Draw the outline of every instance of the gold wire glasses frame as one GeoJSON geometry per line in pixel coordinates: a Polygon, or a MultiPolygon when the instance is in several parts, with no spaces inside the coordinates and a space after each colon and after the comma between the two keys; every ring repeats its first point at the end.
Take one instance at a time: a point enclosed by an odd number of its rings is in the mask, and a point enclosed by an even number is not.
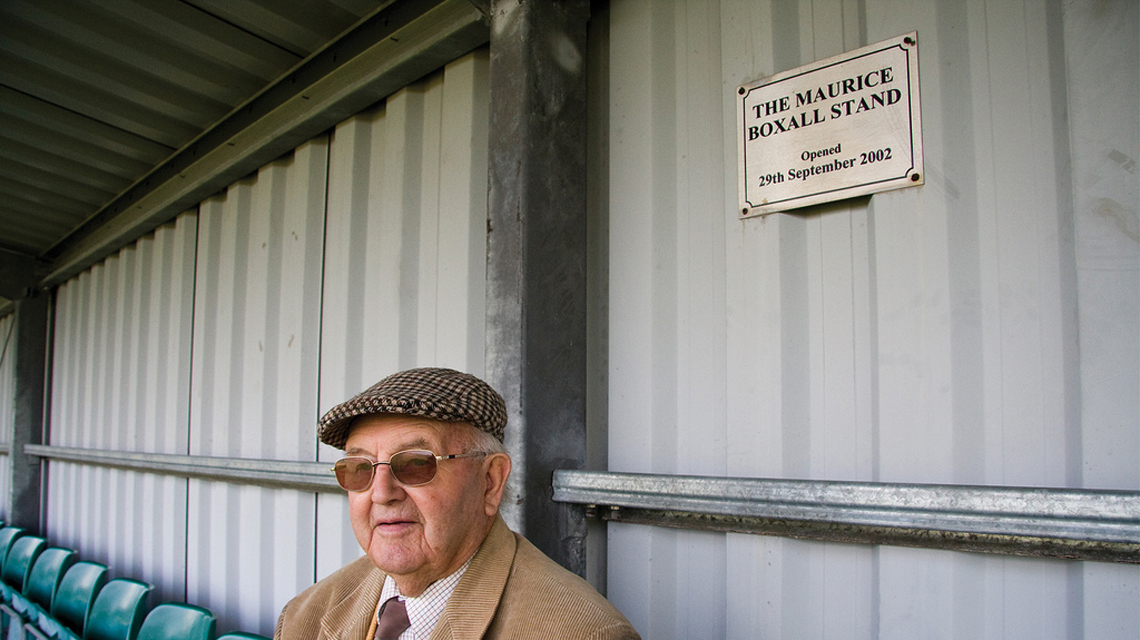
{"type": "Polygon", "coordinates": [[[489,455],[485,452],[471,452],[462,454],[438,455],[426,450],[411,450],[394,453],[387,462],[375,461],[363,456],[350,456],[339,459],[331,469],[334,473],[340,486],[348,491],[364,491],[373,484],[376,465],[387,465],[394,478],[404,486],[419,486],[430,483],[437,475],[438,461],[489,455]]]}

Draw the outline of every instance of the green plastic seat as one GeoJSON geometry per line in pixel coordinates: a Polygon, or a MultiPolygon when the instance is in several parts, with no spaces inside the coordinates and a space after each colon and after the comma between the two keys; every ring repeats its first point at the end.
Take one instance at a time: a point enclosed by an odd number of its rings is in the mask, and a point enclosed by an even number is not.
{"type": "MultiPolygon", "coordinates": [[[[4,560],[13,542],[27,533],[22,528],[16,527],[4,527],[0,529],[0,572],[2,569],[4,560]]],[[[8,627],[9,619],[13,616],[10,609],[6,611],[0,607],[0,631],[5,631],[8,627]]],[[[1,580],[0,582],[0,605],[6,604],[10,596],[9,590],[1,580]]]]}
{"type": "Polygon", "coordinates": [[[66,572],[61,580],[51,604],[50,616],[41,616],[38,626],[49,637],[55,637],[63,626],[75,635],[82,635],[85,622],[96,596],[108,581],[107,567],[99,563],[87,561],[80,561],[73,564],[66,572]]]}
{"type": "Polygon", "coordinates": [[[270,638],[256,634],[241,632],[230,632],[220,636],[215,640],[271,640],[270,638]]]}
{"type": "Polygon", "coordinates": [[[46,545],[46,541],[42,538],[34,536],[23,536],[13,542],[5,562],[0,572],[0,585],[3,602],[0,602],[0,625],[7,633],[9,640],[19,640],[24,623],[38,614],[29,600],[23,595],[30,581],[31,571],[46,545]]]}
{"type": "Polygon", "coordinates": [[[21,594],[32,566],[46,545],[46,541],[42,538],[34,536],[21,536],[13,541],[0,571],[0,627],[11,636],[10,626],[21,630],[30,606],[21,594]]]}
{"type": "Polygon", "coordinates": [[[106,583],[95,598],[84,625],[82,636],[84,640],[135,640],[144,619],[148,611],[148,596],[153,588],[151,584],[128,578],[115,578],[106,583]]]}
{"type": "Polygon", "coordinates": [[[0,531],[0,564],[1,566],[13,542],[26,534],[25,530],[19,527],[3,527],[0,531]]]}
{"type": "Polygon", "coordinates": [[[136,640],[215,640],[216,624],[214,615],[207,609],[190,604],[172,603],[165,603],[157,606],[147,614],[140,629],[136,640]]]}
{"type": "Polygon", "coordinates": [[[73,550],[60,547],[52,547],[44,550],[39,556],[32,567],[23,590],[23,594],[33,608],[25,618],[30,621],[35,622],[40,614],[50,611],[51,603],[66,571],[77,561],[77,554],[73,550]]]}
{"type": "Polygon", "coordinates": [[[14,540],[9,549],[0,573],[0,579],[7,588],[22,592],[33,565],[46,546],[46,540],[40,537],[27,535],[14,540]]]}

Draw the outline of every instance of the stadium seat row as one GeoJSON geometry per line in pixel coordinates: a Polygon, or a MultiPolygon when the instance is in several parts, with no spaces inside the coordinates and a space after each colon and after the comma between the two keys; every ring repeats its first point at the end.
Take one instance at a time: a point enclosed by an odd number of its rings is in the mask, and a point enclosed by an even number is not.
{"type": "Polygon", "coordinates": [[[48,547],[44,538],[28,534],[23,528],[6,526],[0,521],[0,636],[6,640],[197,640],[268,640],[261,636],[238,632],[216,636],[216,618],[208,609],[190,604],[168,602],[149,609],[148,602],[152,584],[129,578],[109,578],[108,566],[95,562],[79,560],[76,551],[61,547],[48,547]]]}

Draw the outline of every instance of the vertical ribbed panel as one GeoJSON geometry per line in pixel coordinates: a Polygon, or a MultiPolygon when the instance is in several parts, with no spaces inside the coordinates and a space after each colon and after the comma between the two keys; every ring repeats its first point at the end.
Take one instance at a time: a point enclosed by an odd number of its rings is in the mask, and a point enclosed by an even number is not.
{"type": "MultiPolygon", "coordinates": [[[[396,371],[415,366],[443,366],[483,374],[487,132],[487,55],[485,49],[463,57],[438,73],[389,97],[383,106],[350,119],[336,128],[331,142],[321,350],[320,408],[322,412],[396,371]]],[[[322,577],[362,553],[349,528],[344,496],[320,496],[317,574],[322,577]]],[[[321,459],[332,461],[342,454],[322,444],[321,459]]]]}
{"type": "MultiPolygon", "coordinates": [[[[316,412],[320,319],[320,296],[328,142],[321,136],[201,204],[195,293],[190,445],[191,455],[312,461],[316,454],[313,428],[316,412]]],[[[279,608],[312,580],[313,496],[296,492],[191,479],[189,489],[187,600],[213,610],[221,627],[265,631],[272,628],[279,608]]]]}
{"type": "MultiPolygon", "coordinates": [[[[1140,182],[1137,165],[1140,158],[1140,62],[1140,4],[1125,2],[1112,3],[1109,9],[1089,1],[1065,7],[1064,28],[1073,170],[1072,196],[1075,218],[1077,288],[1080,296],[1074,320],[1080,328],[1080,420],[1084,427],[1070,440],[1081,448],[1080,480],[1089,487],[1140,487],[1140,182]],[[1131,70],[1130,78],[1121,79],[1121,70],[1131,70]]],[[[1140,637],[1140,572],[1134,567],[1084,563],[1072,571],[1071,585],[1083,589],[1083,618],[1073,627],[1087,638],[1140,637]]]]}
{"type": "MultiPolygon", "coordinates": [[[[52,370],[53,378],[48,445],[171,454],[187,452],[191,319],[197,215],[190,211],[57,289],[52,370]]],[[[180,598],[184,595],[186,480],[53,461],[45,473],[47,525],[52,543],[82,550],[84,557],[113,565],[117,575],[130,575],[153,583],[164,598],[180,598]]]]}
{"type": "MultiPolygon", "coordinates": [[[[14,411],[16,396],[16,369],[15,364],[16,314],[12,313],[0,318],[0,408],[0,445],[11,446],[14,430],[14,411]]],[[[10,492],[11,465],[9,456],[0,454],[0,520],[10,522],[11,497],[10,492]]]]}
{"type": "MultiPolygon", "coordinates": [[[[1061,6],[1030,2],[656,2],[628,0],[595,15],[592,36],[608,38],[593,54],[604,56],[594,124],[607,129],[608,159],[592,169],[608,190],[608,274],[608,425],[610,470],[809,479],[1139,488],[1140,466],[1136,212],[1137,32],[1135,3],[1117,3],[1107,14],[1084,3],[1061,6]],[[919,33],[926,185],[743,221],[738,220],[734,97],[737,85],[913,30],[919,33]],[[1090,248],[1105,249],[1112,272],[1104,274],[1074,239],[1074,217],[1090,248]],[[1085,344],[1120,347],[1085,360],[1085,344]],[[1081,397],[1097,398],[1096,413],[1082,412],[1081,397]],[[1090,137],[1070,135],[1069,117],[1090,137]],[[1099,389],[1103,377],[1112,379],[1113,396],[1099,389]],[[1092,75],[1066,78],[1072,64],[1092,75]],[[1105,107],[1101,88],[1116,97],[1105,107]]],[[[608,594],[647,638],[1109,637],[1137,636],[1140,568],[858,546],[610,525],[608,594]]]]}

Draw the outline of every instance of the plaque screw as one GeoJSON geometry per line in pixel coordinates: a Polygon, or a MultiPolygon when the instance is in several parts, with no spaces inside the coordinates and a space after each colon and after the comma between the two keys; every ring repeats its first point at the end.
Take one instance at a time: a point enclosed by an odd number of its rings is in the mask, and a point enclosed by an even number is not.
{"type": "Polygon", "coordinates": [[[745,94],[745,90],[744,87],[740,87],[739,89],[738,87],[738,93],[739,95],[743,95],[745,94]]]}
{"type": "Polygon", "coordinates": [[[909,36],[904,38],[904,43],[908,45],[913,45],[915,44],[915,40],[909,36]]]}
{"type": "Polygon", "coordinates": [[[749,212],[749,208],[745,207],[746,208],[742,208],[742,214],[747,215],[749,212]]]}
{"type": "Polygon", "coordinates": [[[920,174],[916,173],[912,173],[910,177],[911,181],[912,181],[916,182],[920,180],[920,174]]]}

